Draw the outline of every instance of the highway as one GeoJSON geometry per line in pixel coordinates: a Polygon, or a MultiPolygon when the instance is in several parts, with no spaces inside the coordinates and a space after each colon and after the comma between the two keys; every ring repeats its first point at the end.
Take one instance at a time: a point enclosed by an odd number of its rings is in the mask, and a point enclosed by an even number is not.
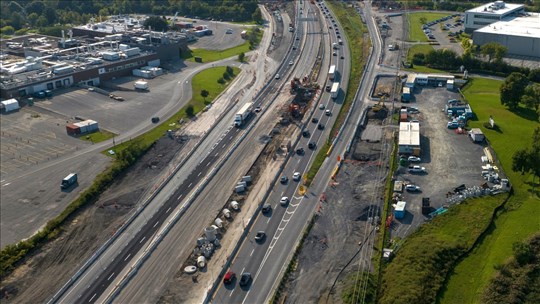
{"type": "MultiPolygon", "coordinates": [[[[325,55],[330,57],[332,65],[336,65],[336,70],[340,72],[340,78],[342,92],[334,102],[331,98],[329,93],[323,92],[320,103],[326,105],[322,111],[317,103],[312,106],[316,107],[313,116],[322,124],[329,127],[323,131],[319,130],[316,123],[312,123],[310,117],[305,128],[310,133],[310,137],[302,137],[293,151],[300,147],[304,148],[305,155],[294,154],[282,173],[290,179],[286,184],[277,183],[267,201],[272,205],[272,211],[266,214],[260,213],[243,243],[230,268],[239,277],[244,272],[249,272],[253,278],[250,285],[243,287],[238,286],[238,279],[230,285],[221,285],[213,297],[212,303],[263,303],[268,302],[280,277],[288,259],[302,231],[318,203],[320,194],[326,185],[327,178],[317,187],[312,187],[303,197],[297,193],[301,182],[293,181],[292,176],[294,172],[305,173],[317,152],[308,148],[308,142],[316,142],[318,147],[322,146],[335,119],[334,115],[328,116],[324,113],[327,109],[334,113],[338,113],[345,96],[343,92],[347,89],[343,86],[348,82],[350,57],[348,48],[342,46],[337,52],[337,56],[332,56],[331,43],[338,41],[334,24],[323,17],[324,25],[323,32],[327,32],[331,35],[325,35],[325,55]],[[265,231],[266,237],[263,242],[258,243],[253,239],[258,231],[265,231]],[[291,199],[287,206],[281,206],[280,199],[283,195],[291,199]],[[340,59],[342,54],[347,60],[340,59]]],[[[318,22],[308,22],[308,32],[320,32],[320,26],[318,22]]],[[[309,10],[304,7],[304,12],[308,10],[308,15],[317,14],[317,18],[321,18],[319,10],[312,5],[309,10]]],[[[327,76],[328,66],[322,66],[320,75],[324,80],[327,76]]],[[[335,163],[330,160],[329,163],[332,168],[335,163]]]]}
{"type": "MultiPolygon", "coordinates": [[[[215,132],[218,136],[209,136],[213,139],[220,138],[212,143],[210,148],[208,143],[201,152],[196,151],[192,156],[197,164],[188,173],[181,169],[173,179],[170,187],[161,191],[145,210],[108,249],[80,277],[62,296],[58,302],[71,303],[92,303],[98,301],[104,292],[117,278],[122,272],[130,267],[132,259],[140,254],[141,250],[147,247],[149,242],[177,207],[187,203],[183,202],[189,194],[215,165],[216,161],[222,158],[229,147],[244,130],[230,127],[235,108],[220,122],[228,126],[216,127],[215,132]]],[[[274,80],[260,95],[269,94],[275,92],[280,83],[274,80]]],[[[285,62],[297,60],[298,52],[292,52],[285,57],[285,62]]],[[[285,63],[277,73],[284,75],[290,67],[285,63]]],[[[296,33],[300,38],[303,33],[302,29],[298,29],[296,33]]],[[[257,99],[255,106],[259,105],[265,99],[257,99]]]]}

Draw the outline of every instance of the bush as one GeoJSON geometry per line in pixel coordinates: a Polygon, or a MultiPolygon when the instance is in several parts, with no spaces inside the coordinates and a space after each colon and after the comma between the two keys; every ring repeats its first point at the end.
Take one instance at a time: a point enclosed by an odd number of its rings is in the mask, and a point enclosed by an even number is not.
{"type": "Polygon", "coordinates": [[[222,78],[220,78],[216,81],[220,84],[224,84],[227,82],[222,78]]]}
{"type": "Polygon", "coordinates": [[[230,76],[234,76],[234,71],[232,67],[228,66],[226,68],[226,73],[230,75],[230,76]]]}
{"type": "Polygon", "coordinates": [[[226,72],[224,72],[223,75],[223,79],[226,79],[224,80],[229,81],[231,78],[230,74],[229,74],[226,72]]]}
{"type": "Polygon", "coordinates": [[[186,115],[189,117],[193,117],[194,115],[194,107],[192,105],[188,105],[185,110],[186,115]]]}

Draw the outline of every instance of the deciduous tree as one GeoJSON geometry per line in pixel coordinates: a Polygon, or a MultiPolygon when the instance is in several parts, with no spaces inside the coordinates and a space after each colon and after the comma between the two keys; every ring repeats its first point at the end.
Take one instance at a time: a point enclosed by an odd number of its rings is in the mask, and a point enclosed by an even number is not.
{"type": "Polygon", "coordinates": [[[528,84],[528,80],[525,75],[515,72],[509,75],[505,80],[505,82],[501,85],[500,90],[500,98],[501,104],[505,105],[511,109],[515,109],[517,108],[522,97],[528,84]]]}

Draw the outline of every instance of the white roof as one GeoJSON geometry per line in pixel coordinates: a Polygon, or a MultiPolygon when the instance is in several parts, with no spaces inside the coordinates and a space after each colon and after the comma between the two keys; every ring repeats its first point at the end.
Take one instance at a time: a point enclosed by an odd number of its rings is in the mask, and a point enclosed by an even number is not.
{"type": "Polygon", "coordinates": [[[12,104],[17,104],[18,106],[18,102],[17,99],[13,98],[12,99],[8,99],[8,100],[1,101],[2,104],[6,106],[12,104]]]}
{"type": "Polygon", "coordinates": [[[394,205],[394,209],[397,211],[404,211],[406,206],[406,202],[404,201],[399,201],[394,205]]]}
{"type": "Polygon", "coordinates": [[[478,7],[468,10],[465,12],[480,13],[481,13],[493,15],[502,15],[507,13],[521,8],[525,6],[522,4],[504,3],[504,7],[502,8],[495,9],[495,2],[490,2],[492,3],[487,3],[478,7]]]}
{"type": "Polygon", "coordinates": [[[540,38],[540,14],[536,13],[527,13],[531,16],[516,17],[505,19],[491,24],[479,29],[474,32],[480,33],[503,34],[509,36],[520,36],[529,37],[540,38]]]}
{"type": "Polygon", "coordinates": [[[401,122],[399,125],[399,145],[420,146],[420,128],[418,122],[401,122]]]}

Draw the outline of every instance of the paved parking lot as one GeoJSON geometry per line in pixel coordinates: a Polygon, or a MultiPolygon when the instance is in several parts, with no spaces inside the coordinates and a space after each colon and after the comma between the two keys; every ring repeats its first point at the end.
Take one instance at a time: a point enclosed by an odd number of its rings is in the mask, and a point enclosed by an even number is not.
{"type": "Polygon", "coordinates": [[[396,176],[396,180],[402,180],[421,186],[422,192],[418,193],[409,193],[405,191],[403,197],[407,204],[405,218],[394,220],[398,224],[393,226],[393,237],[402,237],[411,232],[426,219],[421,212],[422,197],[430,197],[432,208],[438,208],[446,204],[446,193],[463,184],[470,186],[480,185],[485,182],[481,175],[481,157],[483,153],[483,145],[473,143],[466,134],[458,134],[454,131],[446,128],[447,120],[445,114],[441,111],[448,99],[459,99],[459,94],[448,90],[443,87],[432,87],[424,86],[415,89],[414,93],[416,101],[408,105],[416,107],[420,110],[420,114],[413,114],[412,118],[420,120],[421,144],[421,161],[418,165],[425,167],[427,174],[409,174],[406,167],[399,167],[396,176]]]}
{"type": "Polygon", "coordinates": [[[451,32],[455,33],[461,30],[465,30],[463,25],[455,25],[456,18],[464,18],[462,17],[454,17],[448,20],[443,21],[432,26],[430,28],[439,45],[432,46],[436,49],[450,49],[454,51],[459,55],[462,55],[463,51],[459,41],[453,42],[450,41],[450,36],[447,35],[451,32]],[[441,30],[441,25],[451,25],[445,30],[441,30]]]}
{"type": "MultiPolygon", "coordinates": [[[[224,50],[244,43],[246,41],[239,34],[244,30],[249,29],[253,25],[243,25],[216,21],[196,20],[197,22],[193,26],[206,25],[213,33],[212,35],[208,36],[199,37],[197,42],[191,44],[192,47],[197,48],[202,48],[212,50],[224,50]],[[232,33],[228,34],[226,33],[227,29],[232,29],[232,33]]],[[[179,21],[185,21],[189,22],[194,19],[182,19],[179,21]]]]}
{"type": "Polygon", "coordinates": [[[66,123],[66,118],[53,112],[43,110],[37,107],[23,107],[19,111],[8,114],[4,114],[0,116],[1,135],[0,156],[2,165],[0,171],[0,179],[3,180],[12,173],[20,171],[47,161],[55,159],[92,144],[67,135],[65,127],[66,123]]]}

